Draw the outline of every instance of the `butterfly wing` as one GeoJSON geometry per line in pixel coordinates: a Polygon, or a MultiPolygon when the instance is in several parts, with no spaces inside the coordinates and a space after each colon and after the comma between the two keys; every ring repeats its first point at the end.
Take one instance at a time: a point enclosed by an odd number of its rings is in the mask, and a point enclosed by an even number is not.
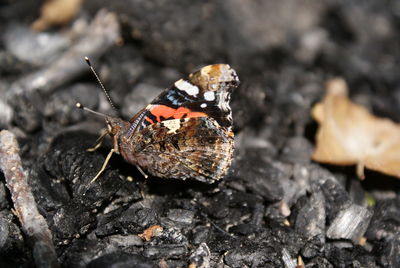
{"type": "Polygon", "coordinates": [[[231,130],[232,124],[232,115],[229,103],[232,90],[240,84],[236,73],[228,64],[214,64],[202,68],[198,71],[189,75],[188,80],[181,79],[175,82],[173,86],[165,90],[145,108],[133,117],[130,121],[131,125],[127,135],[131,135],[154,123],[161,122],[166,120],[175,119],[199,117],[211,117],[215,119],[221,127],[231,130]]]}
{"type": "Polygon", "coordinates": [[[181,179],[192,178],[197,180],[211,183],[225,175],[231,163],[234,143],[233,134],[220,126],[214,118],[200,117],[188,118],[167,120],[150,125],[139,132],[140,135],[135,135],[130,143],[126,142],[122,143],[129,146],[120,149],[121,153],[125,159],[145,169],[151,174],[158,177],[175,178],[181,179]]]}
{"type": "Polygon", "coordinates": [[[121,154],[129,162],[145,169],[153,176],[184,179],[191,178],[206,182],[214,182],[225,175],[231,163],[234,143],[232,128],[232,117],[229,103],[232,90],[238,86],[239,81],[235,71],[225,64],[217,64],[204,67],[196,73],[190,74],[187,80],[179,80],[170,88],[164,91],[150,104],[130,120],[131,125],[126,133],[122,135],[119,144],[121,154]]]}

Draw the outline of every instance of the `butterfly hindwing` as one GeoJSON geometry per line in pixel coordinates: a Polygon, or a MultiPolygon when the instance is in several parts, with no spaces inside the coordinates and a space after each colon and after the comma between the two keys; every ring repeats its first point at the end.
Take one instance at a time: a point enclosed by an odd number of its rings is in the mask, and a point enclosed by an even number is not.
{"type": "Polygon", "coordinates": [[[220,127],[215,119],[204,117],[188,118],[167,120],[153,124],[141,130],[132,141],[129,151],[122,149],[121,152],[125,159],[135,159],[137,164],[145,169],[150,173],[159,177],[177,178],[181,179],[194,178],[200,181],[208,182],[212,182],[218,179],[225,174],[230,165],[233,151],[233,133],[225,130],[220,127]]]}

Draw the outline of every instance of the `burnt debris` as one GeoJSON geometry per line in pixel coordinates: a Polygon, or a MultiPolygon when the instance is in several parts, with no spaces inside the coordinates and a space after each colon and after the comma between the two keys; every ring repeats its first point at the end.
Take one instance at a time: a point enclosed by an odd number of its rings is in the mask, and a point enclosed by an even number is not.
{"type": "Polygon", "coordinates": [[[400,180],[367,170],[365,180],[359,182],[353,167],[336,167],[314,163],[311,159],[317,126],[310,116],[310,108],[324,96],[324,83],[329,77],[342,76],[348,81],[352,99],[379,115],[400,122],[399,35],[400,3],[378,1],[306,1],[223,1],[113,1],[85,0],[75,17],[61,26],[55,25],[43,32],[33,32],[31,25],[39,15],[41,1],[1,1],[0,15],[0,127],[17,138],[20,148],[18,165],[8,164],[9,151],[4,150],[2,134],[0,140],[0,267],[137,267],[188,267],[192,268],[223,267],[400,267],[400,180]],[[96,111],[128,120],[163,90],[196,69],[212,63],[226,63],[236,70],[242,85],[231,94],[235,137],[234,161],[226,177],[214,184],[205,184],[197,181],[147,178],[117,155],[113,155],[106,169],[94,183],[90,183],[101,167],[113,143],[107,137],[99,149],[89,152],[106,126],[104,119],[74,108],[76,102],[96,111]],[[114,112],[84,61],[85,55],[90,58],[116,106],[114,112]],[[9,182],[17,168],[24,185],[22,190],[9,182]],[[37,220],[40,229],[30,228],[25,224],[37,220]],[[28,209],[28,214],[21,213],[21,206],[28,209]]]}

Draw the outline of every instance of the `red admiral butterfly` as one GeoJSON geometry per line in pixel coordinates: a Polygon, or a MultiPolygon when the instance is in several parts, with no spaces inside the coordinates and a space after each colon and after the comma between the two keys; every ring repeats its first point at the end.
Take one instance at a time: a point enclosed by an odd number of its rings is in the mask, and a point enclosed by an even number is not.
{"type": "MultiPolygon", "coordinates": [[[[235,71],[228,64],[214,64],[202,68],[198,71],[189,75],[187,79],[181,79],[175,82],[173,86],[165,90],[148,105],[127,122],[117,117],[106,116],[106,121],[108,125],[108,134],[112,137],[113,147],[106,159],[101,170],[92,181],[96,179],[105,168],[108,161],[113,153],[120,153],[126,161],[136,166],[146,176],[142,170],[146,170],[150,174],[157,177],[183,179],[192,178],[203,182],[212,183],[224,176],[231,164],[234,147],[234,135],[232,131],[232,115],[229,103],[232,90],[239,85],[239,80],[235,71]]],[[[78,104],[76,105],[81,108],[87,109],[78,104]]]]}

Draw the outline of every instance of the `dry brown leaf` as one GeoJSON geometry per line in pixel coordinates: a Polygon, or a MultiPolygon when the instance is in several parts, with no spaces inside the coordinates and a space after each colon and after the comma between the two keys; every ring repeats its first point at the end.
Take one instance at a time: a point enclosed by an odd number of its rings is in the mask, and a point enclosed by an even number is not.
{"type": "Polygon", "coordinates": [[[41,9],[41,15],[32,25],[32,29],[39,31],[43,31],[47,29],[52,26],[56,26],[63,25],[67,23],[72,20],[79,11],[81,7],[83,0],[46,0],[41,9]]]}
{"type": "Polygon", "coordinates": [[[390,175],[400,177],[400,125],[388,119],[383,118],[379,118],[369,113],[367,109],[350,101],[347,95],[347,85],[343,79],[338,78],[328,81],[326,88],[327,92],[322,102],[315,105],[312,110],[312,116],[319,123],[319,127],[316,137],[316,148],[311,158],[318,162],[339,165],[357,165],[357,173],[360,178],[364,177],[364,167],[390,175]]]}
{"type": "Polygon", "coordinates": [[[152,226],[151,226],[145,230],[144,231],[143,233],[138,235],[141,238],[146,241],[150,241],[153,237],[158,236],[160,235],[163,230],[163,227],[159,225],[154,225],[152,226]]]}

